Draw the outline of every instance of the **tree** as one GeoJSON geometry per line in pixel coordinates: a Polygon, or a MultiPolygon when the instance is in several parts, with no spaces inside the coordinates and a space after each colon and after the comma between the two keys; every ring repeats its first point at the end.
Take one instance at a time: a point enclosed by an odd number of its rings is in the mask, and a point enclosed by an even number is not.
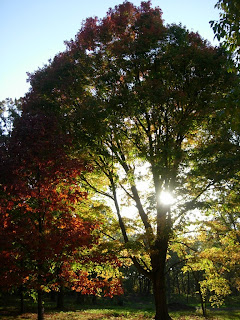
{"type": "Polygon", "coordinates": [[[202,225],[202,228],[196,229],[193,236],[186,235],[179,239],[172,247],[175,252],[177,252],[179,258],[182,263],[181,269],[183,273],[188,273],[194,278],[195,282],[196,293],[199,295],[203,316],[207,316],[206,303],[210,302],[212,307],[218,307],[222,305],[226,296],[231,293],[230,287],[228,281],[225,276],[226,269],[220,265],[222,258],[217,242],[214,242],[211,236],[211,233],[208,227],[202,225]]]}
{"type": "MultiPolygon", "coordinates": [[[[110,296],[121,292],[120,282],[115,277],[112,281],[107,275],[101,274],[101,279],[90,279],[88,271],[82,269],[91,259],[84,254],[86,250],[91,253],[91,249],[98,241],[99,222],[80,216],[75,203],[83,201],[87,194],[81,190],[77,178],[80,173],[84,168],[82,161],[68,157],[66,153],[66,145],[70,146],[69,137],[62,133],[53,115],[49,116],[37,113],[33,114],[25,114],[15,122],[15,126],[8,143],[1,147],[1,164],[0,168],[1,176],[1,196],[0,259],[2,268],[0,272],[1,286],[6,289],[16,287],[35,290],[38,295],[38,320],[44,319],[43,302],[43,291],[58,290],[65,286],[93,294],[101,291],[110,296]]],[[[117,267],[119,263],[115,256],[103,258],[96,255],[92,260],[108,263],[117,267]]]]}
{"type": "Polygon", "coordinates": [[[239,246],[240,242],[239,207],[239,172],[237,178],[238,179],[231,179],[227,185],[225,185],[225,189],[222,188],[220,197],[215,203],[209,213],[213,217],[209,221],[205,221],[204,224],[206,230],[205,235],[207,244],[208,244],[202,254],[206,256],[209,260],[213,261],[219,275],[221,275],[232,291],[240,291],[240,277],[239,262],[240,253],[239,246]],[[213,247],[210,247],[211,243],[213,247]]]}
{"type": "MultiPolygon", "coordinates": [[[[106,17],[101,20],[88,18],[74,40],[68,42],[66,52],[57,55],[49,65],[30,76],[31,91],[25,99],[31,99],[31,95],[37,95],[44,101],[51,101],[54,111],[62,120],[65,127],[74,136],[75,152],[85,156],[96,170],[105,177],[110,191],[99,190],[85,177],[83,178],[86,184],[114,201],[122,236],[130,257],[138,270],[152,281],[156,308],[155,320],[169,320],[165,292],[165,268],[169,243],[176,227],[187,219],[187,211],[198,207],[201,196],[222,179],[223,175],[205,174],[198,165],[200,153],[202,157],[200,163],[211,164],[211,156],[203,151],[205,143],[210,146],[215,132],[208,132],[208,124],[218,118],[219,114],[228,108],[223,99],[235,84],[236,76],[227,72],[230,56],[222,49],[214,48],[197,34],[175,25],[163,26],[160,8],[151,8],[150,2],[143,2],[139,8],[128,2],[109,10],[106,17]],[[120,189],[124,190],[127,197],[134,203],[139,215],[139,221],[134,236],[129,237],[127,227],[122,216],[118,197],[120,189]],[[175,204],[163,202],[160,195],[170,198],[169,193],[175,198],[175,204]],[[141,193],[141,185],[143,181],[147,183],[141,193]],[[149,256],[145,261],[142,252],[149,256]]],[[[231,171],[229,176],[235,172],[231,171]]]]}
{"type": "Polygon", "coordinates": [[[235,52],[237,60],[239,61],[240,55],[240,48],[239,50],[240,44],[240,5],[238,0],[219,0],[215,6],[215,7],[221,10],[220,15],[220,21],[210,21],[210,24],[214,31],[215,35],[219,41],[223,40],[223,45],[228,48],[233,52],[235,52]]]}

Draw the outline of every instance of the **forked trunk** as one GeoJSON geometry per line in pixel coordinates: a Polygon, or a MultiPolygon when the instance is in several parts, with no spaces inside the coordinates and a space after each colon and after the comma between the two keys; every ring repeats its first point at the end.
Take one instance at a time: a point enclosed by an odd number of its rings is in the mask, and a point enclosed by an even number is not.
{"type": "Polygon", "coordinates": [[[157,270],[155,274],[153,280],[153,291],[154,295],[156,312],[155,316],[155,320],[171,320],[171,317],[169,316],[167,302],[166,298],[166,294],[165,279],[164,270],[157,270]]]}

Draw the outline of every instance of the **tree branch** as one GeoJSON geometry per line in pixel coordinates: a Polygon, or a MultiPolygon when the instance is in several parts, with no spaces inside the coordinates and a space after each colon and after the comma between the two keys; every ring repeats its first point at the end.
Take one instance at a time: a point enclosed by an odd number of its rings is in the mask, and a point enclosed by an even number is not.
{"type": "Polygon", "coordinates": [[[81,179],[93,190],[99,194],[103,195],[112,199],[113,201],[114,199],[114,197],[107,193],[100,190],[99,190],[90,183],[85,177],[81,176],[81,179]]]}
{"type": "Polygon", "coordinates": [[[127,191],[125,187],[120,183],[120,186],[129,197],[134,200],[133,194],[132,196],[131,193],[127,191]]]}
{"type": "Polygon", "coordinates": [[[140,264],[135,256],[131,256],[131,259],[133,262],[138,271],[144,275],[148,278],[151,279],[152,277],[152,273],[149,271],[148,271],[142,267],[142,265],[140,264]]]}

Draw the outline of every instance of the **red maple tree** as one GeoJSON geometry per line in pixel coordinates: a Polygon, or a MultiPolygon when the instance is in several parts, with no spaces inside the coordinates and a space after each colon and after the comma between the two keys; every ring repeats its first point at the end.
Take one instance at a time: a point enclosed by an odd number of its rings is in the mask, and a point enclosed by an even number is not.
{"type": "MultiPolygon", "coordinates": [[[[40,113],[25,113],[17,122],[8,143],[1,147],[1,163],[0,167],[1,179],[0,189],[1,195],[0,205],[1,209],[0,222],[0,263],[2,267],[0,272],[1,286],[6,289],[14,287],[23,287],[27,289],[34,289],[38,294],[38,320],[44,319],[42,296],[44,291],[57,290],[62,286],[68,286],[85,294],[95,294],[97,288],[110,295],[121,293],[121,288],[119,280],[97,279],[91,279],[86,271],[82,272],[77,268],[73,269],[73,265],[87,263],[86,259],[80,254],[80,250],[89,249],[98,242],[99,235],[96,231],[99,227],[99,223],[80,216],[77,210],[77,203],[87,196],[81,189],[78,179],[80,172],[87,169],[80,160],[68,157],[66,149],[72,145],[69,136],[61,131],[55,117],[40,113]]],[[[110,263],[119,264],[115,258],[110,263]]],[[[100,264],[103,259],[99,257],[100,264]]]]}

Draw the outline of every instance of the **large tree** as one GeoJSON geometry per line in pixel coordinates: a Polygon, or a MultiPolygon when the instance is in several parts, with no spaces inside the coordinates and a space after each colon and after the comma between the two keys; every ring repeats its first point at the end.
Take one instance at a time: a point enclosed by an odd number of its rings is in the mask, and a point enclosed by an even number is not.
{"type": "MultiPolygon", "coordinates": [[[[95,190],[113,200],[124,242],[129,251],[129,255],[138,270],[152,281],[156,308],[155,320],[169,320],[165,291],[165,268],[169,243],[173,237],[175,228],[179,228],[187,218],[187,211],[197,207],[204,194],[224,177],[220,174],[216,175],[212,171],[206,176],[198,164],[211,165],[212,154],[203,151],[206,144],[210,150],[211,143],[215,143],[215,148],[220,147],[214,140],[214,130],[210,132],[207,127],[229,108],[223,99],[231,89],[236,79],[234,75],[227,72],[230,56],[222,49],[214,48],[197,34],[176,25],[163,26],[161,9],[151,7],[150,2],[142,2],[139,8],[127,1],[109,10],[104,19],[91,18],[87,19],[75,39],[67,43],[67,51],[57,55],[51,63],[30,76],[31,90],[26,100],[36,95],[46,111],[51,107],[59,117],[67,131],[74,136],[75,152],[85,156],[105,179],[110,191],[100,190],[84,175],[83,181],[95,190]],[[119,196],[120,188],[134,204],[139,215],[139,223],[135,225],[136,234],[129,236],[127,225],[122,217],[119,196]],[[163,200],[173,197],[175,204],[163,200]],[[143,260],[143,253],[149,257],[143,260]]],[[[229,176],[235,173],[231,170],[229,176]]]]}

